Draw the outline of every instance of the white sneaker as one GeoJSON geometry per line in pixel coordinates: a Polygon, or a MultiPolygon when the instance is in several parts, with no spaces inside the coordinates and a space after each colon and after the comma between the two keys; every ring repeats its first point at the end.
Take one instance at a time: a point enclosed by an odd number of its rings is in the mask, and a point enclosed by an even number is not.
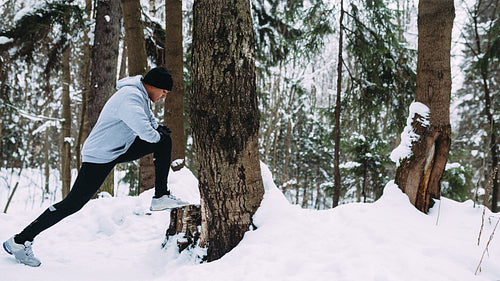
{"type": "Polygon", "coordinates": [[[173,208],[185,206],[190,204],[179,199],[172,195],[163,195],[162,197],[158,198],[152,198],[150,210],[153,211],[160,211],[173,208]]]}
{"type": "Polygon", "coordinates": [[[4,250],[8,253],[15,256],[15,257],[19,262],[29,266],[36,267],[40,266],[41,262],[34,255],[32,249],[32,242],[27,241],[23,244],[18,244],[14,241],[14,237],[11,238],[4,242],[3,245],[4,250]]]}

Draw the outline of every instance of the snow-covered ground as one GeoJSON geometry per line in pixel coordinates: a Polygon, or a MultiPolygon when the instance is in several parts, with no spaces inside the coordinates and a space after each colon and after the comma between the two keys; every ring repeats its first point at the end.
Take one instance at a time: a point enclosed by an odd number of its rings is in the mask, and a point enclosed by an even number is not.
{"type": "MultiPolygon", "coordinates": [[[[238,246],[218,261],[200,264],[191,253],[177,254],[175,248],[160,249],[170,217],[168,212],[147,212],[153,191],[148,191],[137,197],[122,196],[92,200],[81,211],[42,233],[35,239],[34,253],[42,262],[41,268],[33,268],[17,263],[14,258],[2,251],[0,255],[0,280],[65,280],[180,280],[185,281],[214,280],[327,280],[378,281],[437,280],[441,281],[500,280],[500,225],[497,229],[482,262],[481,271],[475,276],[475,272],[487,243],[500,215],[487,211],[479,247],[477,243],[483,210],[482,206],[473,207],[473,202],[460,203],[442,198],[426,216],[410,205],[407,198],[392,182],[387,184],[382,197],[373,204],[354,203],[323,211],[308,210],[289,204],[274,184],[269,170],[263,165],[263,175],[266,191],[262,204],[255,216],[256,230],[248,232],[238,246]]],[[[0,214],[0,240],[4,241],[38,216],[52,202],[49,198],[43,202],[31,203],[26,198],[37,193],[23,180],[7,214],[0,214]]],[[[171,173],[169,185],[174,194],[193,203],[199,202],[196,178],[186,169],[171,173]]],[[[7,196],[6,183],[0,179],[0,206],[3,210],[7,196]]]]}

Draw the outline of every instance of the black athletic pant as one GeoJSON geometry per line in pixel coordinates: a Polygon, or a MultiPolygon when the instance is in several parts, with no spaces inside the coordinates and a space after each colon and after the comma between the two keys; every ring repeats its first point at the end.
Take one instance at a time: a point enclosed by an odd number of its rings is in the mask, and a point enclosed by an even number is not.
{"type": "Polygon", "coordinates": [[[137,137],[131,147],[123,154],[113,161],[108,163],[100,164],[84,162],[81,167],[77,177],[71,190],[67,196],[61,201],[51,206],[20,233],[15,236],[15,242],[23,245],[25,241],[31,241],[42,231],[54,225],[66,217],[80,210],[94,195],[97,192],[107,176],[116,164],[133,161],[154,152],[155,180],[155,198],[169,193],[167,186],[167,181],[171,159],[172,142],[169,135],[166,139],[157,143],[150,143],[142,140],[137,137]]]}

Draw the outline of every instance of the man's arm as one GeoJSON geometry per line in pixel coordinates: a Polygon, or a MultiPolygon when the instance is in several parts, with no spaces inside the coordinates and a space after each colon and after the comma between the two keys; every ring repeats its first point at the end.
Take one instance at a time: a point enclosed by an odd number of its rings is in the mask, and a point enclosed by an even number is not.
{"type": "Polygon", "coordinates": [[[142,140],[152,143],[157,143],[160,139],[160,135],[156,129],[158,125],[155,119],[154,124],[150,119],[148,115],[145,111],[140,97],[134,94],[130,94],[122,103],[122,105],[118,112],[120,119],[124,121],[126,125],[130,127],[142,140]]]}

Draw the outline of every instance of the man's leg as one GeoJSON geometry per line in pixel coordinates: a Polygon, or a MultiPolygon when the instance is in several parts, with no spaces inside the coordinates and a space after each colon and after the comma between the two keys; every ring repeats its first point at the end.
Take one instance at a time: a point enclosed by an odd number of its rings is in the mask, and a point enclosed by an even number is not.
{"type": "Polygon", "coordinates": [[[143,157],[151,153],[154,153],[155,179],[155,198],[170,194],[167,185],[171,159],[172,141],[169,135],[166,139],[157,143],[149,143],[137,137],[131,147],[123,154],[115,160],[115,163],[129,162],[143,157]]]}
{"type": "Polygon", "coordinates": [[[60,202],[51,206],[20,233],[14,237],[14,241],[19,244],[24,244],[25,241],[31,241],[42,231],[52,226],[66,217],[80,210],[93,196],[98,190],[115,164],[113,162],[104,164],[83,163],[73,186],[69,194],[60,202]]]}

